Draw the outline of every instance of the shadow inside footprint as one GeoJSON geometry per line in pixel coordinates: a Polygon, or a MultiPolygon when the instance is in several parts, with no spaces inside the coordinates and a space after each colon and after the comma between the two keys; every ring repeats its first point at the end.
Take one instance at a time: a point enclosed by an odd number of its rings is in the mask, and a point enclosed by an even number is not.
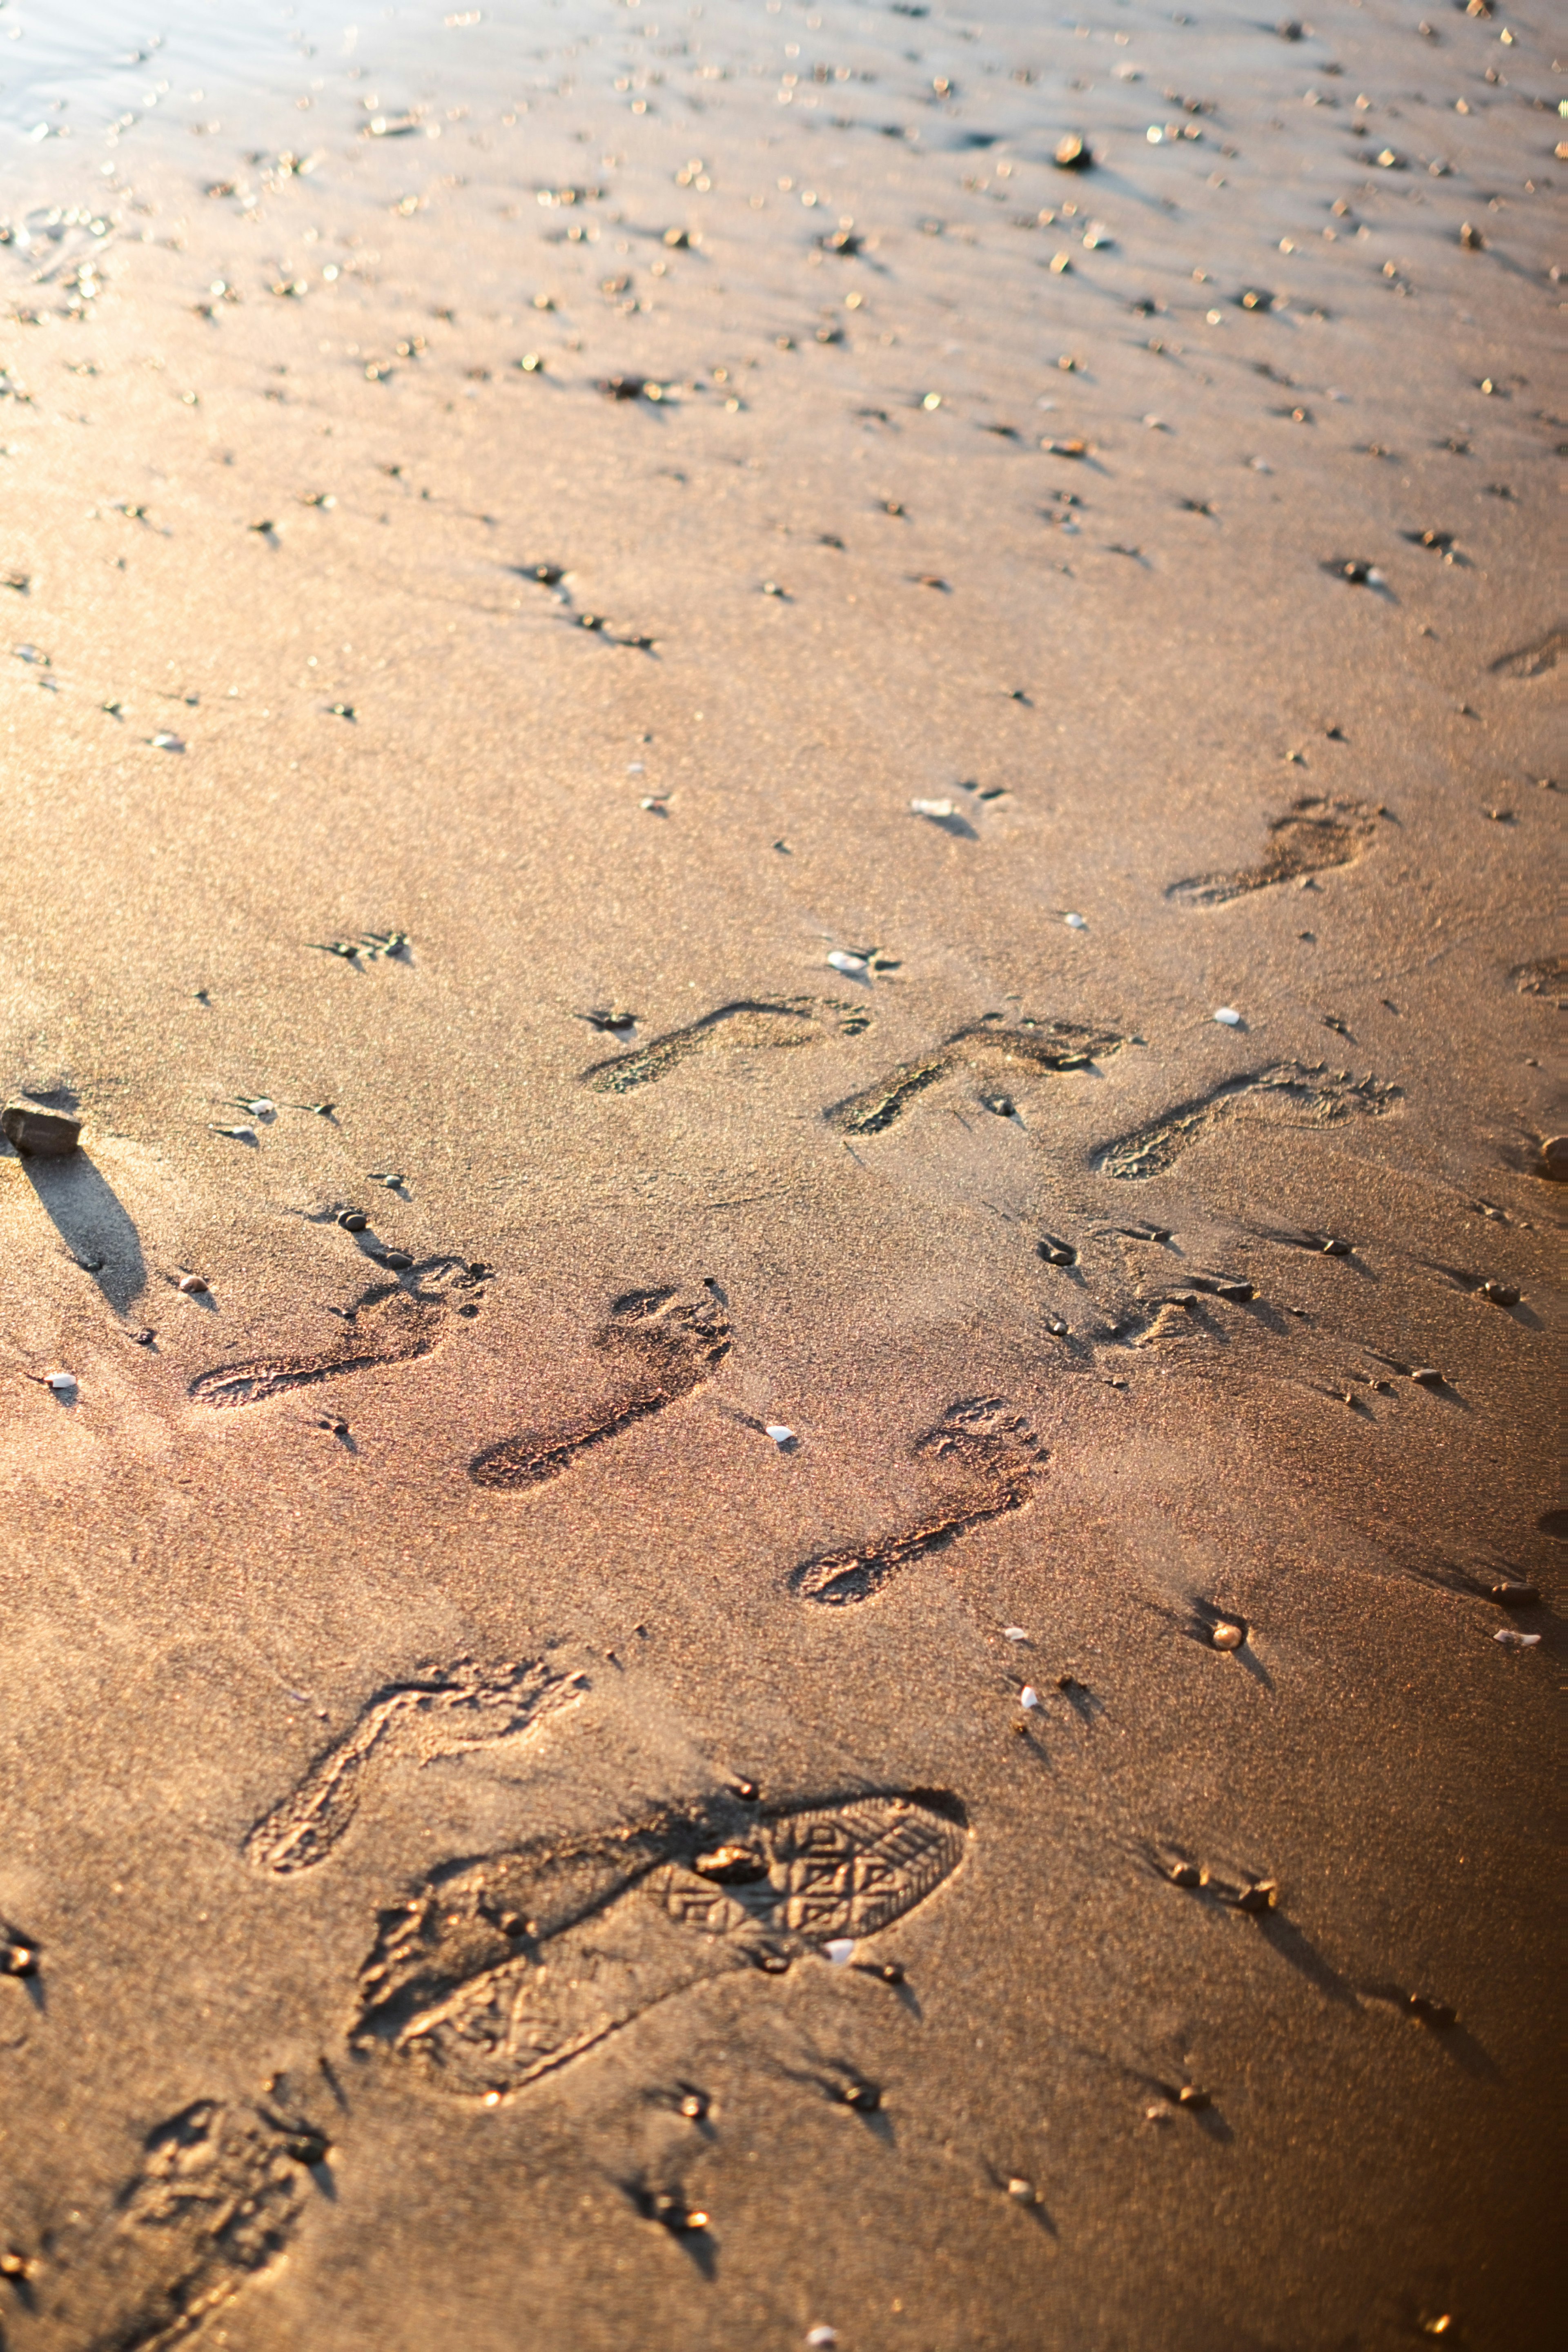
{"type": "Polygon", "coordinates": [[[1104,1147],[1093,1160],[1097,1173],[1124,1181],[1142,1181],[1168,1171],[1213,1124],[1232,1118],[1293,1127],[1321,1128],[1357,1114],[1382,1116],[1400,1099],[1400,1089],[1371,1076],[1353,1082],[1350,1074],[1292,1062],[1228,1079],[1205,1096],[1177,1107],[1147,1126],[1104,1147]]]}
{"type": "Polygon", "coordinates": [[[966,1813],[945,1791],[914,1790],[824,1799],[760,1811],[730,1796],[574,1844],[505,1853],[437,1872],[407,1901],[383,1914],[375,1947],[363,1966],[351,2042],[361,2053],[381,2050],[412,2064],[428,2085],[458,2095],[484,2097],[511,2092],[575,2058],[657,2004],[721,1973],[747,1967],[775,1974],[835,1943],[872,1936],[921,1902],[955,1870],[966,1846],[966,1813]]]}
{"type": "Polygon", "coordinates": [[[1046,1455],[1024,1420],[995,1399],[958,1402],[915,1444],[915,1457],[934,1466],[940,1483],[952,1491],[952,1499],[916,1527],[893,1537],[816,1555],[791,1571],[789,1588],[800,1599],[830,1606],[852,1605],[868,1599],[905,1566],[943,1549],[977,1526],[1026,1507],[1046,1455]]]}
{"type": "Polygon", "coordinates": [[[1568,649],[1568,628],[1557,627],[1532,644],[1502,655],[1489,665],[1491,674],[1514,678],[1534,678],[1554,669],[1568,649]]]}
{"type": "Polygon", "coordinates": [[[68,2340],[96,2352],[158,2352],[194,2333],[210,2315],[279,2259],[294,2235],[310,2193],[312,2168],[323,2165],[330,2143],[315,2126],[278,2116],[267,2106],[201,2098],[147,2134],[141,2164],[105,2221],[78,2240],[68,2227],[52,2249],[45,2315],[63,2323],[68,2340]]]}
{"type": "Polygon", "coordinates": [[[410,1270],[403,1285],[376,1286],[345,1317],[345,1328],[331,1348],[318,1352],[251,1360],[203,1371],[190,1383],[188,1393],[195,1402],[215,1408],[233,1408],[258,1402],[280,1393],[379,1366],[414,1360],[430,1352],[447,1336],[452,1322],[444,1290],[475,1288],[479,1280],[455,1259],[441,1259],[410,1270]]]}
{"type": "Polygon", "coordinates": [[[424,1760],[515,1737],[579,1699],[586,1686],[586,1675],[556,1672],[542,1662],[508,1663],[490,1669],[465,1658],[378,1693],[362,1710],[349,1732],[326,1750],[291,1792],[253,1828],[243,1850],[251,1865],[273,1876],[294,1875],[322,1862],[345,1833],[357,1811],[371,1758],[393,1748],[411,1749],[424,1760]]]}
{"type": "Polygon", "coordinates": [[[1344,798],[1305,797],[1268,823],[1266,855],[1255,867],[1189,877],[1170,885],[1164,895],[1173,902],[1191,907],[1216,907],[1255,891],[1349,863],[1360,856],[1375,833],[1379,812],[1369,804],[1344,798]]]}
{"type": "Polygon", "coordinates": [[[531,1432],[507,1438],[479,1453],[469,1465],[469,1478],[482,1487],[512,1491],[540,1485],[566,1469],[579,1455],[693,1391],[708,1379],[731,1348],[731,1329],[709,1288],[694,1298],[683,1299],[677,1289],[666,1288],[629,1293],[613,1302],[610,1318],[595,1343],[609,1359],[616,1375],[616,1396],[609,1407],[584,1423],[560,1433],[531,1432]]]}
{"type": "Polygon", "coordinates": [[[858,1137],[881,1133],[890,1128],[922,1093],[961,1066],[1002,1071],[1008,1066],[1030,1067],[1055,1074],[1089,1069],[1095,1061],[1117,1051],[1128,1041],[1118,1033],[1066,1023],[1026,1023],[1005,1028],[983,1021],[962,1029],[930,1055],[888,1072],[871,1087],[826,1109],[826,1123],[841,1133],[858,1137]]]}
{"type": "Polygon", "coordinates": [[[830,1034],[858,1035],[870,1024],[870,1016],[858,1006],[805,997],[774,1002],[742,1001],[721,1006],[690,1024],[589,1066],[581,1081],[594,1091],[623,1094],[655,1082],[689,1057],[714,1051],[795,1047],[818,1043],[830,1034]]]}

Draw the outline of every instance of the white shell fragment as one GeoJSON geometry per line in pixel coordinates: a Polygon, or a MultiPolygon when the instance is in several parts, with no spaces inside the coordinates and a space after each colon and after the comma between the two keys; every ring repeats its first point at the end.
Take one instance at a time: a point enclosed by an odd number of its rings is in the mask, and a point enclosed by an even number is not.
{"type": "Polygon", "coordinates": [[[1026,1629],[1016,1626],[1009,1626],[1003,1629],[1005,1638],[1014,1642],[1023,1642],[1029,1639],[1026,1629]]]}
{"type": "Polygon", "coordinates": [[[68,1371],[58,1370],[46,1375],[46,1384],[55,1392],[60,1394],[75,1393],[79,1385],[76,1376],[68,1371]]]}
{"type": "Polygon", "coordinates": [[[785,1424],[770,1423],[764,1425],[764,1433],[780,1447],[791,1444],[795,1442],[795,1433],[785,1424]]]}
{"type": "Polygon", "coordinates": [[[1087,929],[1089,926],[1087,919],[1078,912],[1068,912],[1063,918],[1066,927],[1076,929],[1087,929]]]}
{"type": "Polygon", "coordinates": [[[869,970],[868,960],[837,950],[829,952],[826,958],[828,966],[845,974],[852,976],[865,976],[869,970]]]}
{"type": "Polygon", "coordinates": [[[949,799],[934,799],[914,798],[910,801],[910,812],[929,818],[941,819],[952,818],[956,813],[955,804],[949,799]]]}
{"type": "Polygon", "coordinates": [[[826,1942],[822,1948],[824,1955],[831,1965],[842,1966],[847,1963],[854,1952],[854,1939],[849,1937],[836,1937],[826,1942]]]}
{"type": "Polygon", "coordinates": [[[1212,1018],[1215,1023],[1232,1028],[1242,1026],[1243,1015],[1235,1008],[1226,1006],[1216,1009],[1212,1014],[1212,1018]]]}
{"type": "Polygon", "coordinates": [[[1031,1685],[1025,1685],[1019,1695],[1019,1704],[1025,1711],[1036,1711],[1042,1707],[1043,1702],[1038,1692],[1031,1685]]]}
{"type": "Polygon", "coordinates": [[[1498,1643],[1508,1647],[1527,1648],[1536,1646],[1542,1639],[1542,1635],[1521,1633],[1510,1627],[1505,1627],[1499,1630],[1493,1637],[1498,1643]]]}

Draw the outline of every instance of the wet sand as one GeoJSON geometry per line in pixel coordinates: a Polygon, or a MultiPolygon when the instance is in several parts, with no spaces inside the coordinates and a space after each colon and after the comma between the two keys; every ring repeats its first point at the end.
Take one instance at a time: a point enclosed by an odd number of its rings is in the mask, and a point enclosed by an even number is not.
{"type": "Polygon", "coordinates": [[[1561,1538],[1550,1350],[1561,619],[1548,520],[1562,457],[1556,84],[1544,23],[1337,5],[1291,39],[1240,13],[641,5],[242,21],[175,11],[161,51],[67,16],[0,44],[7,244],[0,245],[5,1087],[82,1119],[77,1155],[1,1158],[5,1695],[0,1708],[0,2339],[31,2347],[787,2347],[929,2352],[1544,2345],[1554,2081],[1543,1783],[1561,1538]]]}

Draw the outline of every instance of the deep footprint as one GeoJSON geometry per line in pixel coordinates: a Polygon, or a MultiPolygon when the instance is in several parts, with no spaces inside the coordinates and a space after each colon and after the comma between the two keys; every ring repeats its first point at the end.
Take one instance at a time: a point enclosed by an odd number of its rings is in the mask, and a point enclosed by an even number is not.
{"type": "Polygon", "coordinates": [[[1097,1060],[1118,1051],[1128,1041],[1116,1032],[1059,1022],[1000,1028],[986,1023],[974,1024],[956,1033],[931,1055],[887,1073],[871,1087],[835,1105],[824,1114],[829,1125],[847,1135],[868,1136],[889,1129],[921,1094],[960,1067],[1003,1069],[1021,1065],[1054,1074],[1086,1069],[1097,1060]]]}
{"type": "Polygon", "coordinates": [[[617,1375],[618,1400],[599,1417],[563,1433],[526,1433],[501,1441],[478,1454],[469,1465],[470,1479],[483,1487],[512,1491],[535,1486],[560,1474],[585,1452],[689,1394],[704,1382],[731,1349],[731,1330],[709,1292],[684,1303],[673,1288],[627,1294],[613,1303],[610,1321],[598,1336],[596,1345],[608,1355],[617,1375]]]}
{"type": "Polygon", "coordinates": [[[1370,1076],[1354,1082],[1347,1072],[1331,1073],[1323,1066],[1288,1063],[1228,1080],[1207,1095],[1173,1109],[1154,1122],[1106,1146],[1092,1163],[1100,1174],[1125,1181],[1142,1181],[1168,1171],[1212,1126],[1233,1118],[1296,1128],[1324,1128],[1354,1115],[1383,1116],[1400,1099],[1400,1089],[1370,1076]]]}
{"type": "Polygon", "coordinates": [[[1263,860],[1254,867],[1188,877],[1168,887],[1166,899],[1189,907],[1214,908],[1253,892],[1352,862],[1360,856],[1376,831],[1378,811],[1368,804],[1344,798],[1309,797],[1297,801],[1285,814],[1268,822],[1268,844],[1263,860]]]}
{"type": "Polygon", "coordinates": [[[1500,656],[1489,665],[1491,674],[1518,678],[1531,678],[1544,675],[1555,668],[1568,649],[1568,628],[1556,628],[1535,643],[1500,656]]]}
{"type": "MultiPolygon", "coordinates": [[[[384,1365],[412,1361],[428,1353],[450,1332],[452,1313],[442,1298],[420,1286],[374,1294],[349,1315],[342,1336],[329,1349],[314,1353],[261,1359],[210,1369],[193,1380],[187,1391],[195,1402],[217,1409],[242,1407],[294,1390],[384,1365]]],[[[432,1275],[457,1289],[476,1287],[477,1280],[455,1260],[444,1260],[434,1270],[415,1268],[408,1279],[416,1285],[432,1275]]]]}
{"type": "Polygon", "coordinates": [[[906,1566],[943,1549],[976,1527],[1026,1507],[1046,1456],[1025,1421],[995,1399],[957,1403],[913,1448],[917,1458],[936,1465],[943,1482],[960,1487],[952,1501],[915,1528],[894,1537],[818,1555],[798,1565],[789,1576],[790,1590],[800,1599],[829,1606],[848,1606],[869,1599],[906,1566]]]}
{"type": "Polygon", "coordinates": [[[322,2133],[258,2105],[198,2100],[147,2134],[142,2163],[105,2221],[74,2249],[68,2235],[61,2241],[60,2297],[48,2315],[63,2322],[68,2341],[91,2352],[158,2352],[183,2341],[284,2254],[313,2190],[309,2167],[322,2162],[329,2147],[322,2133]]]}
{"type": "Polygon", "coordinates": [[[858,1006],[805,998],[771,1003],[742,1001],[721,1006],[693,1024],[589,1066],[581,1081],[595,1091],[622,1094],[658,1081],[691,1056],[714,1051],[797,1047],[817,1043],[833,1034],[858,1035],[870,1024],[870,1016],[858,1006]]]}
{"type": "Polygon", "coordinates": [[[411,1749],[423,1760],[514,1737],[578,1700],[587,1685],[584,1675],[553,1672],[542,1662],[510,1663],[487,1669],[466,1658],[377,1694],[363,1708],[348,1734],[327,1749],[290,1794],[253,1828],[243,1851],[252,1866],[273,1876],[294,1875],[322,1862],[346,1832],[358,1809],[371,1759],[394,1748],[411,1749]]]}
{"type": "Polygon", "coordinates": [[[923,1790],[826,1799],[761,1811],[728,1797],[574,1845],[503,1853],[436,1873],[409,1900],[383,1915],[376,1944],[363,1969],[351,2042],[361,2053],[385,2052],[412,2066],[426,2084],[455,2095],[487,2098],[514,2091],[585,2053],[656,2005],[725,1971],[745,1968],[780,1974],[836,1939],[869,1937],[923,1902],[958,1867],[967,1839],[964,1809],[946,1793],[923,1790]]]}

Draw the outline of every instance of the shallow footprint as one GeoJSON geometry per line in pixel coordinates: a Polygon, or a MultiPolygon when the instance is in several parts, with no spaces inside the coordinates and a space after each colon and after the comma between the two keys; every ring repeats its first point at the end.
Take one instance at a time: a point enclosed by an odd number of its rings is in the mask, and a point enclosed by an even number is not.
{"type": "Polygon", "coordinates": [[[1046,1455],[1024,1420],[997,1400],[974,1400],[954,1404],[937,1425],[916,1443],[915,1457],[935,1465],[942,1484],[957,1489],[951,1501],[921,1524],[896,1536],[815,1556],[792,1570],[788,1584],[799,1599],[831,1606],[847,1606],[868,1600],[904,1567],[942,1549],[976,1527],[1026,1506],[1046,1455]]]}
{"type": "MultiPolygon", "coordinates": [[[[211,1369],[193,1380],[187,1391],[195,1402],[215,1408],[233,1408],[261,1402],[279,1393],[383,1365],[413,1360],[430,1352],[449,1331],[451,1312],[441,1297],[422,1287],[400,1287],[373,1293],[346,1317],[344,1330],[331,1347],[320,1352],[264,1358],[211,1369]]],[[[458,1262],[443,1260],[433,1271],[458,1287],[473,1286],[476,1278],[460,1270],[451,1275],[458,1262]]],[[[424,1269],[415,1268],[409,1283],[418,1284],[424,1269]]]]}
{"type": "Polygon", "coordinates": [[[595,1343],[609,1357],[618,1378],[616,1400],[595,1418],[561,1433],[529,1432],[506,1439],[482,1451],[469,1465],[469,1477],[480,1486],[511,1491],[534,1486],[562,1473],[581,1454],[701,1386],[730,1349],[731,1329],[709,1291],[685,1300],[675,1288],[628,1293],[613,1303],[610,1320],[595,1343]]]}
{"type": "Polygon", "coordinates": [[[253,1866],[273,1876],[294,1875],[322,1862],[345,1833],[358,1810],[366,1769],[374,1755],[412,1748],[422,1760],[512,1738],[577,1701],[587,1685],[584,1674],[554,1672],[543,1662],[508,1663],[489,1669],[463,1658],[377,1694],[363,1709],[350,1731],[321,1756],[293,1790],[252,1830],[243,1851],[253,1866]]]}
{"type": "Polygon", "coordinates": [[[1170,885],[1164,895],[1170,901],[1191,907],[1216,907],[1253,892],[1354,861],[1375,834],[1378,811],[1369,804],[1343,798],[1309,797],[1295,802],[1283,814],[1269,821],[1268,846],[1263,859],[1255,867],[1189,877],[1170,885]]]}
{"type": "Polygon", "coordinates": [[[290,2121],[265,2106],[204,2099],[194,2103],[147,2134],[141,2164],[108,2218],[76,2245],[64,2234],[49,2267],[59,2278],[58,2300],[39,2295],[48,2317],[64,2322],[69,2342],[91,2352],[162,2352],[195,2333],[211,2315],[280,2258],[294,2234],[312,2189],[310,2169],[329,2153],[326,2137],[310,2124],[290,2121]]]}
{"type": "Polygon", "coordinates": [[[1238,1117],[1272,1124],[1321,1129],[1356,1114],[1382,1116],[1398,1101],[1400,1089],[1370,1076],[1354,1082],[1347,1072],[1329,1072],[1325,1066],[1287,1063],[1227,1080],[1205,1096],[1177,1107],[1155,1121],[1105,1147],[1093,1161],[1099,1174],[1125,1181],[1142,1181],[1165,1171],[1214,1124],[1238,1117]]]}
{"type": "Polygon", "coordinates": [[[870,1024],[870,1015],[856,1006],[806,997],[773,1002],[741,1001],[720,1007],[691,1024],[591,1066],[581,1081],[595,1092],[626,1093],[657,1081],[690,1056],[713,1051],[796,1047],[817,1043],[828,1034],[858,1035],[870,1024]]]}
{"type": "Polygon", "coordinates": [[[1081,1070],[1119,1049],[1127,1040],[1116,1032],[1066,1023],[1028,1023],[1006,1029],[984,1022],[963,1027],[928,1055],[889,1071],[871,1087],[829,1108],[824,1115],[829,1125],[843,1133],[862,1137],[883,1132],[892,1126],[922,1093],[961,1066],[1004,1069],[1017,1064],[1056,1074],[1081,1070]]]}
{"type": "Polygon", "coordinates": [[[743,1967],[777,1974],[836,1940],[869,1937],[921,1902],[957,1868],[968,1838],[963,1807],[945,1792],[923,1790],[825,1799],[761,1811],[730,1796],[581,1843],[503,1853],[435,1874],[409,1900],[383,1915],[376,1944],[361,1971],[359,2008],[349,2038],[360,2052],[384,2051],[413,2066],[426,2084],[456,2095],[496,2098],[567,2063],[656,2005],[710,1978],[743,1967]]]}

